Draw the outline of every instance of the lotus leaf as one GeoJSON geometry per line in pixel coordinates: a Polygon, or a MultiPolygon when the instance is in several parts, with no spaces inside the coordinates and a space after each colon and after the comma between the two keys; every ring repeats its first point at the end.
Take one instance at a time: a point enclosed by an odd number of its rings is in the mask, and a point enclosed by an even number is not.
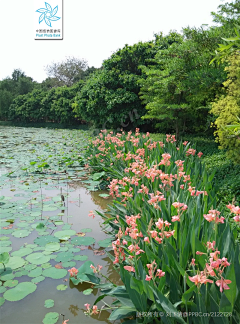
{"type": "Polygon", "coordinates": [[[36,290],[37,286],[34,283],[30,282],[21,282],[15,287],[6,291],[3,296],[6,300],[11,301],[17,301],[22,299],[36,290]]]}
{"type": "Polygon", "coordinates": [[[79,245],[83,245],[87,246],[92,244],[95,243],[95,239],[91,237],[75,237],[70,241],[74,244],[79,245]]]}
{"type": "Polygon", "coordinates": [[[47,277],[49,277],[53,279],[60,279],[66,276],[67,274],[67,270],[63,269],[58,269],[54,267],[53,267],[43,270],[43,275],[47,277]]]}
{"type": "Polygon", "coordinates": [[[50,259],[50,257],[46,255],[45,255],[42,253],[33,253],[29,255],[26,258],[27,261],[36,265],[45,263],[49,261],[50,259]]]}
{"type": "Polygon", "coordinates": [[[99,246],[102,247],[106,248],[107,247],[111,247],[112,245],[112,243],[113,239],[108,238],[103,240],[102,240],[98,242],[99,246]]]}
{"type": "Polygon", "coordinates": [[[62,240],[66,237],[70,237],[76,234],[76,231],[72,230],[62,230],[64,231],[59,231],[55,233],[54,232],[54,236],[60,239],[61,240],[62,240]]]}
{"type": "Polygon", "coordinates": [[[21,230],[14,230],[16,231],[12,232],[12,235],[18,238],[20,238],[27,237],[31,232],[27,230],[23,230],[25,229],[21,230]]]}
{"type": "Polygon", "coordinates": [[[44,246],[48,243],[59,242],[59,239],[53,236],[49,235],[48,236],[40,237],[36,238],[34,241],[34,243],[38,244],[40,246],[44,246]]]}
{"type": "Polygon", "coordinates": [[[44,307],[49,308],[50,308],[54,306],[54,300],[50,299],[46,300],[45,301],[44,307]]]}
{"type": "Polygon", "coordinates": [[[59,317],[59,314],[56,312],[50,312],[46,314],[42,322],[45,324],[54,324],[58,321],[59,317]]]}
{"type": "Polygon", "coordinates": [[[74,254],[72,253],[66,252],[68,253],[64,252],[60,252],[55,259],[56,262],[66,262],[72,260],[74,258],[74,254]]]}
{"type": "Polygon", "coordinates": [[[30,281],[36,284],[46,279],[45,278],[44,276],[39,276],[34,278],[30,281]]]}
{"type": "Polygon", "coordinates": [[[61,284],[57,286],[57,290],[58,290],[62,291],[67,289],[69,287],[66,285],[61,284]]]}
{"type": "Polygon", "coordinates": [[[38,267],[28,273],[28,276],[31,277],[36,277],[41,276],[42,272],[42,268],[40,267],[38,267]]]}
{"type": "Polygon", "coordinates": [[[4,286],[7,287],[11,287],[9,288],[14,287],[18,284],[18,280],[8,280],[4,282],[4,286]]]}
{"type": "MultiPolygon", "coordinates": [[[[7,264],[7,268],[11,268],[13,270],[21,267],[25,264],[25,260],[22,258],[18,256],[14,256],[9,258],[9,262],[7,264]]],[[[0,270],[2,266],[0,263],[0,270]]]]}
{"type": "Polygon", "coordinates": [[[34,251],[30,248],[26,247],[27,248],[21,248],[20,250],[12,252],[11,255],[12,256],[18,256],[23,257],[33,252],[34,251]]]}
{"type": "Polygon", "coordinates": [[[90,295],[92,293],[93,289],[90,288],[83,291],[84,296],[85,295],[90,295]]]}

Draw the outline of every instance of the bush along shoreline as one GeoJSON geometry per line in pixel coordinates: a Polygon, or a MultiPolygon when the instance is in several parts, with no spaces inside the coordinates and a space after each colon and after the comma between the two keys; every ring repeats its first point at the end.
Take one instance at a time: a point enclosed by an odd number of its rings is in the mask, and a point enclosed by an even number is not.
{"type": "MultiPolygon", "coordinates": [[[[96,266],[89,261],[85,262],[79,269],[70,269],[70,280],[75,284],[85,281],[94,284],[94,288],[99,288],[100,295],[93,305],[85,304],[87,315],[96,315],[103,309],[112,310],[109,320],[122,320],[126,323],[192,323],[196,324],[219,323],[240,323],[240,247],[238,235],[240,223],[240,208],[229,203],[227,209],[217,206],[216,191],[212,184],[213,174],[209,175],[201,161],[201,152],[197,153],[188,142],[181,142],[177,145],[174,135],[167,135],[165,140],[156,142],[151,140],[148,133],[142,136],[137,128],[135,134],[122,132],[115,135],[111,132],[103,131],[90,144],[86,151],[87,166],[91,172],[103,172],[106,181],[110,181],[109,188],[114,200],[109,209],[108,217],[97,211],[105,220],[105,229],[109,234],[109,241],[113,251],[108,253],[121,277],[123,285],[118,287],[102,274],[101,265],[96,266]],[[110,306],[104,300],[108,295],[116,299],[110,306]]],[[[93,216],[92,211],[88,216],[93,216]]]]}

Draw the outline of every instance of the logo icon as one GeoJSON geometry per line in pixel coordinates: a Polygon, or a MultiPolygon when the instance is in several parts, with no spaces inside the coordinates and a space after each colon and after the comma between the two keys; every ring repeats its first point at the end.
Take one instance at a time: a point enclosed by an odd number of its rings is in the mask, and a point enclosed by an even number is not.
{"type": "Polygon", "coordinates": [[[44,20],[46,24],[50,27],[52,27],[51,22],[52,21],[56,21],[60,19],[60,17],[57,17],[55,16],[58,11],[58,6],[56,6],[53,10],[52,7],[46,1],[45,3],[45,7],[47,8],[41,8],[35,11],[40,13],[42,13],[41,14],[39,18],[39,24],[44,20]]]}

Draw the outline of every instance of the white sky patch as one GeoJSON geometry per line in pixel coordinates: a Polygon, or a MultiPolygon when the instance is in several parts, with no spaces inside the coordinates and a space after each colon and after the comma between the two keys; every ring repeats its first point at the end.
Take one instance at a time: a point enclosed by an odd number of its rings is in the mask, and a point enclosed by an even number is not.
{"type": "MultiPolygon", "coordinates": [[[[171,29],[180,32],[183,27],[199,27],[203,24],[212,24],[211,10],[216,12],[218,5],[227,2],[218,0],[173,0],[169,1],[161,0],[123,0],[119,1],[113,0],[63,0],[63,40],[34,40],[33,36],[34,14],[32,0],[21,1],[17,0],[1,0],[1,17],[0,21],[1,35],[0,80],[11,75],[14,69],[19,68],[36,81],[41,82],[47,77],[43,67],[54,61],[56,62],[64,60],[66,56],[73,56],[86,59],[89,66],[100,67],[103,61],[111,56],[111,54],[126,44],[131,45],[140,41],[148,41],[153,39],[154,33],[162,32],[166,35],[171,29]]],[[[52,0],[46,0],[50,5],[52,0]]],[[[43,8],[45,1],[43,0],[43,8]]]]}

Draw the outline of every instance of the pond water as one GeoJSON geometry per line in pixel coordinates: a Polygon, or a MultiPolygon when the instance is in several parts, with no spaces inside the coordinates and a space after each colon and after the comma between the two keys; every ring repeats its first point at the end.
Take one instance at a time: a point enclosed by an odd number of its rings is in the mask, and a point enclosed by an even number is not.
{"type": "Polygon", "coordinates": [[[102,272],[114,282],[120,284],[120,277],[112,267],[112,263],[106,254],[107,248],[100,247],[101,241],[107,238],[101,226],[103,222],[102,218],[96,213],[94,219],[88,216],[90,210],[97,210],[101,212],[106,212],[110,199],[103,199],[98,195],[105,191],[90,191],[86,188],[96,190],[96,181],[85,184],[87,174],[83,164],[82,151],[88,140],[88,132],[73,130],[53,130],[32,128],[10,127],[0,127],[0,253],[6,252],[10,253],[10,260],[6,265],[6,271],[0,262],[0,324],[40,324],[48,312],[56,312],[60,315],[58,321],[53,321],[48,323],[62,323],[63,319],[69,319],[68,324],[106,322],[109,315],[108,311],[103,311],[100,316],[86,317],[83,312],[85,303],[93,304],[98,295],[96,288],[90,295],[85,296],[82,291],[91,288],[91,284],[83,283],[75,286],[70,282],[67,270],[73,267],[79,268],[86,260],[92,261],[95,265],[99,264],[103,266],[102,272]],[[45,301],[49,299],[54,300],[54,306],[50,308],[44,307],[45,301]]]}

